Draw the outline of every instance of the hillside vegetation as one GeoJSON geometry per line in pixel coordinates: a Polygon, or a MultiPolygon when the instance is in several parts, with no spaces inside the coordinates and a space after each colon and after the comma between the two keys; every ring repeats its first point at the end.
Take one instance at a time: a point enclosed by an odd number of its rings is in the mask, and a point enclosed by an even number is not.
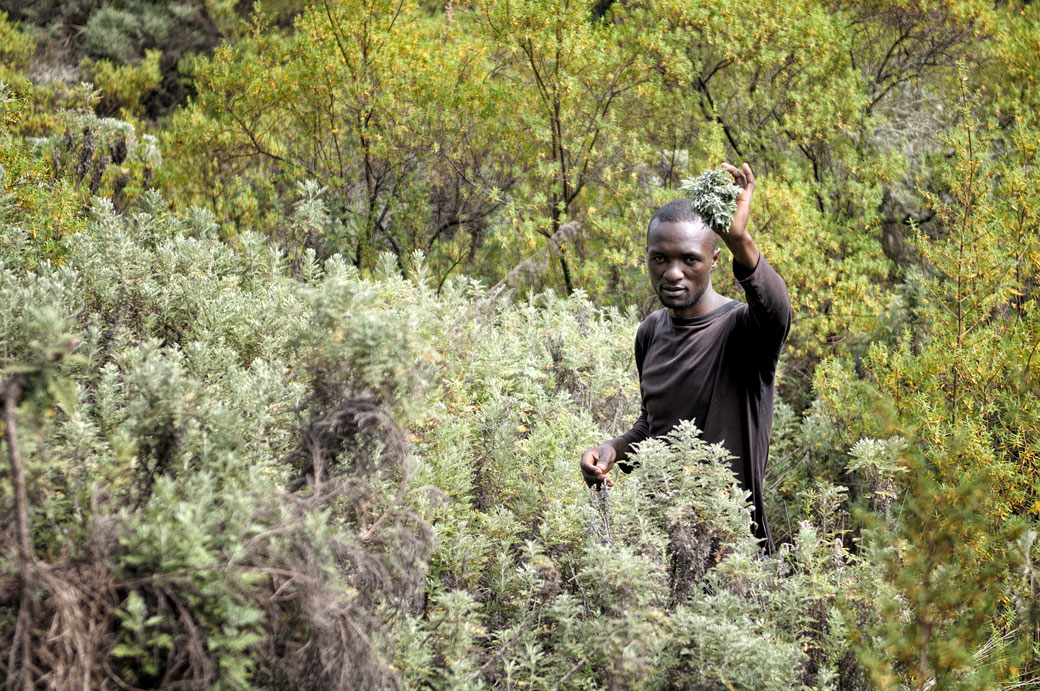
{"type": "MultiPolygon", "coordinates": [[[[473,3],[116,0],[10,6],[0,17],[0,400],[4,413],[0,505],[0,673],[9,688],[438,688],[697,689],[1040,688],[1040,172],[1040,3],[881,0],[872,2],[478,0],[473,3]],[[751,234],[790,287],[795,318],[778,373],[778,398],[766,487],[777,553],[767,558],[749,535],[750,511],[720,448],[702,442],[693,423],[638,448],[639,467],[606,492],[586,489],[577,466],[581,451],[627,429],[640,410],[632,347],[638,321],[657,306],[641,265],[647,218],[683,181],[724,160],[751,162],[757,178],[751,234]]],[[[719,291],[740,298],[725,257],[713,277],[719,291]]]]}

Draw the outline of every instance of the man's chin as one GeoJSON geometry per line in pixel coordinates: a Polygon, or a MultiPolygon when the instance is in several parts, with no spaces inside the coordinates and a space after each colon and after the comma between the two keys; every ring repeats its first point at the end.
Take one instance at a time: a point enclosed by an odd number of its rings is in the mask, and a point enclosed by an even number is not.
{"type": "Polygon", "coordinates": [[[694,306],[699,302],[704,294],[704,290],[697,292],[690,292],[686,291],[677,295],[670,295],[660,292],[656,293],[662,305],[671,310],[677,311],[682,311],[694,306]]]}
{"type": "Polygon", "coordinates": [[[658,297],[662,305],[668,309],[677,310],[683,310],[693,305],[697,300],[685,293],[681,295],[671,296],[658,293],[658,297]]]}

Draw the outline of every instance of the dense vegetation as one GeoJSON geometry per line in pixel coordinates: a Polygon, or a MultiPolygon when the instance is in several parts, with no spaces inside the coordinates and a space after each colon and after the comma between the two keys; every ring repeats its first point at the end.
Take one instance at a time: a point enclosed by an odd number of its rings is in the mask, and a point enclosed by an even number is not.
{"type": "MultiPolygon", "coordinates": [[[[476,0],[473,4],[337,0],[278,2],[112,0],[13,5],[0,22],[0,396],[4,415],[0,491],[0,667],[10,689],[81,688],[1016,688],[1040,688],[1040,232],[1040,4],[881,0],[874,2],[476,0]],[[630,425],[639,408],[631,345],[639,318],[655,307],[640,265],[646,217],[688,179],[723,160],[750,161],[759,180],[751,218],[756,241],[789,284],[796,317],[782,360],[766,499],[779,553],[765,558],[749,536],[749,511],[722,458],[690,425],[639,449],[640,468],[607,492],[588,492],[579,478],[579,452],[630,425]]],[[[719,269],[715,285],[739,298],[728,271],[719,269]]]]}

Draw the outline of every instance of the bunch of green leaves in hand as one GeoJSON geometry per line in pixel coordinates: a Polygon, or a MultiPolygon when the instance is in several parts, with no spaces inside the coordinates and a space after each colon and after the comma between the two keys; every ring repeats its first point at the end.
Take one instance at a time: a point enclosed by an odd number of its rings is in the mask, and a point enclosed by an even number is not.
{"type": "Polygon", "coordinates": [[[720,168],[707,170],[694,179],[684,179],[680,187],[689,194],[693,209],[713,231],[724,233],[731,228],[736,207],[736,199],[742,188],[733,183],[733,178],[726,170],[720,168]]]}

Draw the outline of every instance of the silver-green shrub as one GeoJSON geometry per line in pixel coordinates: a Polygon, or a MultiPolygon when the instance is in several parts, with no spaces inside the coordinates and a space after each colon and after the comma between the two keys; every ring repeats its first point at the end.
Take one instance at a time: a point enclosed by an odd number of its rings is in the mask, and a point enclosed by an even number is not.
{"type": "MultiPolygon", "coordinates": [[[[50,660],[58,684],[85,677],[96,687],[177,683],[194,688],[529,687],[536,688],[787,688],[794,685],[855,687],[863,679],[852,641],[869,641],[877,576],[870,561],[845,549],[840,522],[798,514],[794,542],[766,560],[751,537],[746,493],[737,488],[722,447],[705,444],[691,423],[639,447],[638,468],[607,493],[589,493],[576,471],[579,451],[624,428],[639,412],[630,343],[637,316],[598,309],[582,295],[491,296],[481,284],[460,277],[432,287],[422,256],[382,258],[374,275],[363,275],[345,259],[303,251],[293,259],[255,234],[241,233],[223,243],[215,220],[203,211],[171,211],[157,194],[147,192],[125,213],[97,198],[61,265],[32,262],[32,253],[9,252],[0,266],[0,354],[6,376],[25,371],[34,383],[15,412],[31,495],[33,557],[48,568],[36,571],[30,644],[34,659],[50,660]],[[45,635],[54,625],[67,632],[61,641],[45,635]]],[[[0,588],[0,637],[12,642],[20,605],[16,553],[4,547],[0,588]]],[[[794,416],[779,428],[778,448],[796,456],[806,445],[794,416]]],[[[835,488],[810,507],[837,512],[845,495],[835,488]]],[[[305,211],[320,222],[315,195],[305,211]]],[[[8,675],[37,672],[16,666],[8,675]]]]}

